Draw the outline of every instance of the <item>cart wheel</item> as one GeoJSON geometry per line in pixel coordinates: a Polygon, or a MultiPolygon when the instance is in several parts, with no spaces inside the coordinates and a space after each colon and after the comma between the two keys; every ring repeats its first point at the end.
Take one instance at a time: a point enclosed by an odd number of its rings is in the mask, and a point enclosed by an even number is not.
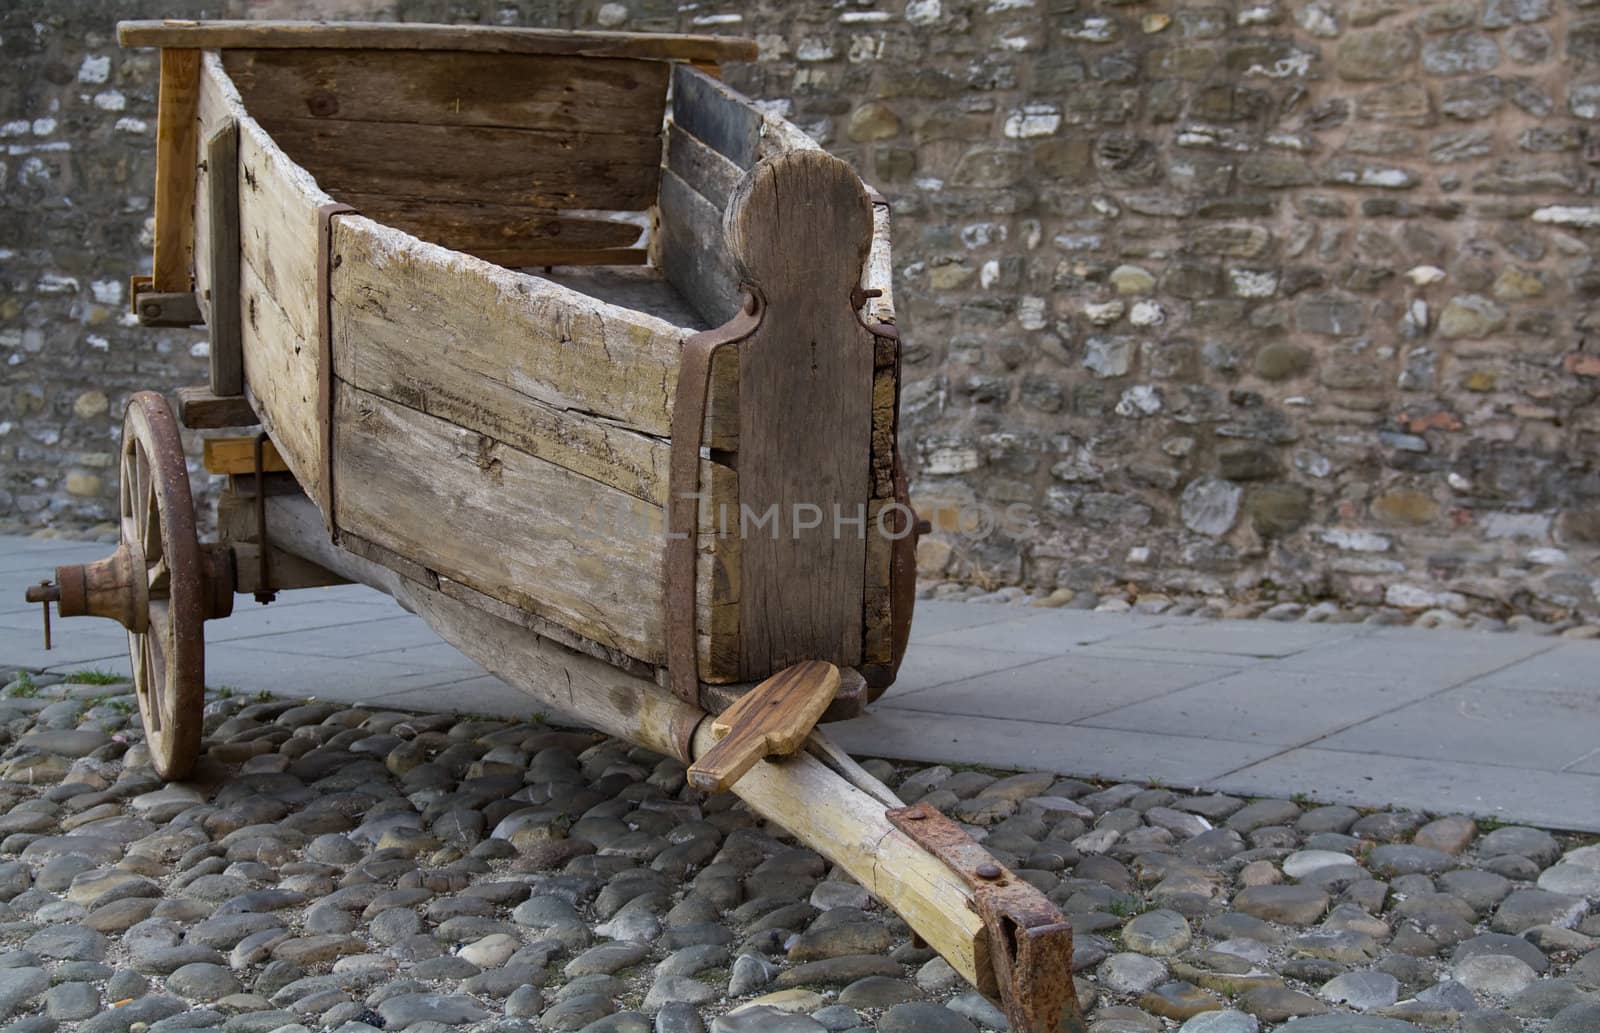
{"type": "Polygon", "coordinates": [[[192,771],[200,750],[204,698],[204,624],[208,607],[208,573],[212,559],[198,542],[186,461],[176,421],[163,395],[148,391],[135,394],[126,408],[120,457],[120,537],[135,572],[143,571],[148,600],[143,630],[128,629],[130,655],[139,708],[154,766],[163,779],[182,779],[192,771]]]}

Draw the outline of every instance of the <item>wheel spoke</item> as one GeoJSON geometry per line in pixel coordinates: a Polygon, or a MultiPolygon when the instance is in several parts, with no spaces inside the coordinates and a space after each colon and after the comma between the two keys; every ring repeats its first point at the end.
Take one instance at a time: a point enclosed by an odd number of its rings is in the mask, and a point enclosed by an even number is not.
{"type": "Polygon", "coordinates": [[[141,501],[143,510],[140,526],[140,541],[145,553],[147,564],[153,563],[162,557],[161,525],[161,513],[155,497],[156,490],[154,472],[146,456],[141,449],[142,489],[141,501]]]}
{"type": "Polygon", "coordinates": [[[150,631],[145,637],[147,656],[147,672],[149,676],[149,711],[151,732],[158,733],[162,730],[165,707],[167,666],[166,662],[171,655],[170,644],[168,640],[171,627],[167,618],[166,605],[151,605],[150,616],[150,631]]]}

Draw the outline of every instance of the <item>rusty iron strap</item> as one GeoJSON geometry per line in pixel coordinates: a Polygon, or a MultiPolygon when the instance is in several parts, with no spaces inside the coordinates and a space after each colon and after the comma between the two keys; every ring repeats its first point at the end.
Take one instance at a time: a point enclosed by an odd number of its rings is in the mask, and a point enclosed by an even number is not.
{"type": "Polygon", "coordinates": [[[264,455],[266,445],[270,440],[269,435],[263,431],[257,434],[253,445],[254,505],[258,546],[258,582],[254,597],[257,602],[264,605],[273,602],[277,594],[271,587],[271,567],[267,533],[264,455]]]}
{"type": "Polygon", "coordinates": [[[683,345],[671,423],[668,494],[665,518],[667,538],[665,560],[665,618],[668,680],[671,691],[686,703],[699,707],[699,687],[696,610],[699,467],[713,358],[722,347],[742,342],[759,328],[764,308],[759,294],[749,286],[743,288],[743,303],[739,312],[723,326],[693,335],[683,345]]]}
{"type": "MultiPolygon", "coordinates": [[[[987,931],[989,960],[994,986],[978,986],[990,998],[997,996],[1013,1033],[1056,1033],[1065,1015],[1081,1022],[1072,975],[1072,930],[1063,915],[1036,888],[1001,865],[954,822],[926,803],[886,811],[886,817],[895,827],[954,871],[973,890],[973,904],[987,931]]],[[[980,972],[980,982],[987,983],[991,973],[980,972]]]]}
{"type": "Polygon", "coordinates": [[[337,525],[335,520],[333,486],[333,447],[334,391],[331,273],[336,264],[332,252],[332,227],[334,215],[353,214],[357,211],[349,205],[335,202],[321,206],[317,212],[318,241],[316,278],[318,335],[318,413],[319,443],[322,463],[319,486],[325,525],[331,537],[337,538],[337,525]]]}

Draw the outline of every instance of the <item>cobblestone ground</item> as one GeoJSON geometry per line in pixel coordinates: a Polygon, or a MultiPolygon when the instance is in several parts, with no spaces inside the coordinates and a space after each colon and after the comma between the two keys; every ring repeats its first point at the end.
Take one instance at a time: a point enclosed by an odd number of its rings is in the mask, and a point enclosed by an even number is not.
{"type": "MultiPolygon", "coordinates": [[[[613,740],[543,725],[214,695],[207,706],[207,757],[192,784],[163,786],[150,767],[126,685],[16,681],[0,692],[0,1016],[10,1030],[156,1033],[183,1028],[233,1032],[517,1030],[940,1033],[1004,1027],[1002,1018],[861,889],[729,796],[706,798],[685,788],[683,766],[613,740]]],[[[1094,1033],[1249,1033],[1413,1033],[1417,1031],[1596,1033],[1600,1016],[1600,846],[1526,827],[1481,827],[1469,819],[1175,793],[1162,787],[867,763],[908,800],[926,799],[958,818],[1062,907],[1075,925],[1078,990],[1094,1033]]]]}

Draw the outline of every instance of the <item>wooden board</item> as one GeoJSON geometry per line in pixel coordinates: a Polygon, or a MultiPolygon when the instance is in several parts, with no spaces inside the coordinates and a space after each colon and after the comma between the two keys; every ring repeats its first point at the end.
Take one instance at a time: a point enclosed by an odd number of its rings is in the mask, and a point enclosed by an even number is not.
{"type": "MultiPolygon", "coordinates": [[[[253,474],[255,470],[255,438],[249,437],[213,438],[203,440],[202,464],[209,473],[223,475],[253,474]]],[[[269,473],[285,472],[289,469],[270,439],[262,445],[262,470],[269,473]]]]}
{"type": "Polygon", "coordinates": [[[434,201],[388,197],[384,195],[345,193],[340,198],[367,217],[448,249],[463,252],[508,267],[573,264],[540,259],[558,258],[564,252],[604,252],[622,263],[642,237],[642,228],[637,223],[494,203],[434,201]]]}
{"type": "Polygon", "coordinates": [[[676,289],[699,313],[708,326],[718,326],[732,318],[741,305],[739,280],[724,242],[721,209],[703,197],[670,170],[661,173],[658,230],[651,242],[653,259],[676,289]]]}
{"type": "Polygon", "coordinates": [[[428,50],[685,60],[709,62],[752,61],[759,51],[753,40],[705,35],[610,32],[602,31],[571,32],[551,29],[410,23],[208,20],[120,21],[117,26],[119,43],[125,47],[191,47],[203,49],[266,48],[300,48],[428,50]]]}
{"type": "Polygon", "coordinates": [[[860,181],[847,164],[821,151],[800,150],[761,164],[743,180],[728,209],[728,250],[768,303],[759,330],[740,346],[740,512],[780,511],[778,533],[747,533],[741,549],[741,669],[752,677],[810,659],[856,667],[862,655],[866,512],[871,497],[870,464],[874,337],[861,325],[851,302],[870,244],[873,211],[860,181]],[[805,527],[812,517],[797,507],[816,506],[821,526],[805,527]]]}
{"type": "MultiPolygon", "coordinates": [[[[435,405],[488,408],[528,428],[520,439],[528,446],[558,413],[579,440],[549,444],[579,453],[592,450],[593,435],[582,434],[582,427],[625,429],[660,439],[669,435],[681,345],[689,331],[644,314],[596,300],[543,279],[501,268],[447,251],[361,217],[341,217],[333,234],[337,267],[333,277],[336,365],[341,375],[374,387],[388,381],[392,396],[425,412],[435,405]]],[[[725,451],[737,448],[737,361],[732,355],[715,367],[706,429],[708,445],[725,451]]],[[[615,477],[655,481],[655,462],[642,465],[601,448],[601,462],[630,461],[615,477]]]]}
{"type": "MultiPolygon", "coordinates": [[[[670,65],[658,61],[551,56],[530,59],[524,55],[439,51],[264,49],[224,51],[222,60],[253,116],[267,125],[297,119],[530,129],[575,133],[655,137],[660,132],[670,65]]],[[[403,151],[390,156],[403,163],[410,157],[403,151]]]]}
{"type": "Polygon", "coordinates": [[[180,424],[189,429],[213,429],[231,427],[253,426],[259,422],[243,395],[218,396],[211,392],[208,386],[190,386],[176,388],[178,416],[180,424]]]}
{"type": "Polygon", "coordinates": [[[764,115],[751,101],[719,80],[687,65],[678,65],[673,67],[671,119],[699,140],[721,154],[743,171],[753,166],[758,158],[764,115]]]}
{"type": "Polygon", "coordinates": [[[668,143],[666,167],[694,191],[720,211],[725,210],[727,202],[744,173],[743,169],[695,137],[683,125],[673,122],[667,128],[668,143]]]}
{"type": "Polygon", "coordinates": [[[275,442],[298,481],[319,501],[322,466],[318,421],[318,356],[316,347],[302,338],[251,268],[247,264],[241,268],[245,316],[242,333],[247,401],[275,442]]]}
{"type": "MultiPolygon", "coordinates": [[[[652,664],[664,662],[663,588],[664,539],[659,508],[493,439],[341,383],[334,418],[335,506],[340,526],[473,589],[539,615],[600,644],[652,664]]],[[[738,611],[737,539],[702,535],[698,623],[710,639],[699,660],[704,672],[730,677],[738,611]]]]}
{"type": "Polygon", "coordinates": [[[212,393],[221,396],[242,396],[244,378],[241,334],[239,167],[238,156],[238,122],[232,118],[205,139],[204,197],[196,200],[206,206],[204,258],[208,270],[202,292],[210,338],[209,357],[209,382],[212,393]]]}
{"type": "Polygon", "coordinates": [[[158,293],[182,293],[192,289],[191,269],[194,238],[194,198],[198,160],[198,112],[201,53],[196,49],[164,49],[161,54],[156,153],[154,258],[151,291],[158,293]]]}
{"type": "Polygon", "coordinates": [[[545,209],[644,210],[655,197],[661,150],[660,137],[471,126],[446,126],[366,122],[332,119],[261,120],[278,144],[329,192],[454,201],[503,203],[545,209]]]}

